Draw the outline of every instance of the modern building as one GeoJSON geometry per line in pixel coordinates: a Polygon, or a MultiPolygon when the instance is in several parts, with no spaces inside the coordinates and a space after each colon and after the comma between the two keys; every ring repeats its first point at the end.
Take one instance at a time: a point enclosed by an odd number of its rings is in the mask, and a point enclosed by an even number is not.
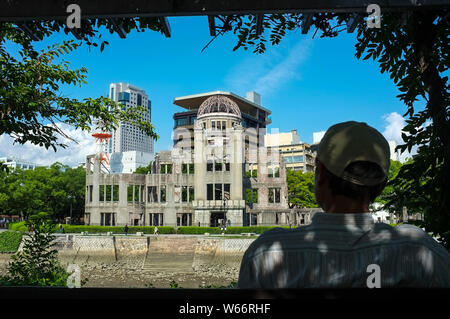
{"type": "Polygon", "coordinates": [[[394,161],[399,161],[400,159],[400,152],[395,150],[397,146],[397,143],[393,140],[389,140],[391,141],[388,141],[390,149],[390,159],[394,161]]]}
{"type": "MultiPolygon", "coordinates": [[[[86,196],[85,223],[95,225],[126,225],[211,226],[226,225],[231,226],[254,225],[297,225],[309,222],[314,210],[289,209],[286,179],[286,165],[277,148],[263,147],[263,135],[259,135],[257,129],[265,132],[266,125],[271,122],[268,116],[270,111],[262,107],[259,99],[249,100],[228,92],[215,92],[176,98],[173,103],[188,110],[174,114],[175,130],[183,134],[175,135],[173,150],[156,153],[150,174],[106,174],[101,172],[98,157],[94,155],[88,155],[86,163],[86,196]]],[[[259,95],[252,94],[253,99],[259,95]]]]}
{"type": "MultiPolygon", "coordinates": [[[[109,146],[109,153],[136,151],[145,152],[153,154],[153,139],[148,136],[137,127],[126,122],[121,122],[116,130],[112,132],[112,137],[109,146]]],[[[135,106],[141,106],[148,110],[145,118],[151,123],[151,103],[145,91],[129,84],[120,82],[110,84],[110,98],[120,104],[123,109],[135,106]]]]}
{"type": "Polygon", "coordinates": [[[280,133],[274,132],[272,129],[272,133],[268,134],[265,135],[265,146],[270,147],[277,147],[283,145],[291,145],[300,144],[300,137],[298,134],[297,130],[291,130],[291,132],[285,133],[280,133]]]}
{"type": "MultiPolygon", "coordinates": [[[[153,158],[154,150],[154,142],[152,138],[147,135],[137,127],[127,122],[120,122],[116,130],[112,132],[112,137],[108,143],[106,152],[110,154],[110,168],[113,173],[129,173],[131,169],[135,169],[140,166],[147,166],[153,158]]],[[[121,83],[111,83],[109,93],[110,98],[120,104],[124,110],[130,107],[141,106],[149,111],[145,115],[145,119],[151,122],[151,103],[145,91],[139,88],[129,84],[120,82],[121,83]]]]}
{"type": "Polygon", "coordinates": [[[16,168],[20,168],[24,170],[33,169],[37,167],[36,163],[31,162],[11,156],[8,156],[4,157],[0,157],[0,163],[7,166],[7,167],[15,169],[16,168]]]}
{"type": "Polygon", "coordinates": [[[286,168],[294,170],[300,170],[304,172],[314,172],[315,166],[315,156],[311,150],[309,144],[301,142],[297,130],[291,130],[291,132],[285,133],[273,133],[265,135],[265,146],[277,147],[286,164],[286,168]]]}
{"type": "Polygon", "coordinates": [[[324,135],[325,135],[326,131],[321,131],[319,132],[313,132],[313,144],[319,144],[324,135]]]}
{"type": "Polygon", "coordinates": [[[112,153],[110,159],[110,173],[134,173],[138,167],[148,166],[154,159],[154,155],[146,152],[134,151],[129,151],[125,152],[117,153],[112,153]]]}
{"type": "Polygon", "coordinates": [[[304,172],[314,172],[315,168],[315,155],[312,151],[310,145],[306,143],[299,143],[301,144],[283,145],[279,146],[279,150],[286,164],[286,168],[294,170],[300,170],[304,172]]]}

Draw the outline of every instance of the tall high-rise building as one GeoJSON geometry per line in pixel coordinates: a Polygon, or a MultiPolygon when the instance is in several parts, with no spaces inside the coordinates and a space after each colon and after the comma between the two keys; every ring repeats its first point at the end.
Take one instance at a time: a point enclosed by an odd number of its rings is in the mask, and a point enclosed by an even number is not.
{"type": "Polygon", "coordinates": [[[395,148],[396,150],[397,145],[396,141],[392,140],[390,140],[388,141],[390,149],[390,155],[391,153],[390,159],[396,161],[400,161],[400,151],[396,151],[395,148]]]}
{"type": "MultiPolygon", "coordinates": [[[[127,122],[120,122],[116,130],[112,132],[112,136],[107,147],[107,152],[111,154],[110,169],[110,173],[133,173],[137,167],[146,166],[154,159],[154,142],[152,138],[148,136],[141,130],[137,127],[127,122]]],[[[145,91],[129,84],[120,82],[121,83],[111,83],[109,93],[110,98],[120,104],[123,110],[125,110],[130,107],[141,106],[149,111],[145,116],[145,120],[151,121],[151,103],[145,91]]]]}
{"type": "MultiPolygon", "coordinates": [[[[112,137],[109,142],[108,151],[110,153],[119,153],[131,151],[138,151],[153,154],[154,150],[154,142],[152,138],[148,136],[141,130],[135,126],[127,122],[120,122],[118,128],[112,132],[112,137]]],[[[111,83],[110,88],[109,95],[111,99],[121,104],[123,109],[135,106],[142,106],[148,110],[146,117],[147,121],[151,121],[151,103],[145,91],[129,84],[120,82],[121,83],[111,83]]]]}

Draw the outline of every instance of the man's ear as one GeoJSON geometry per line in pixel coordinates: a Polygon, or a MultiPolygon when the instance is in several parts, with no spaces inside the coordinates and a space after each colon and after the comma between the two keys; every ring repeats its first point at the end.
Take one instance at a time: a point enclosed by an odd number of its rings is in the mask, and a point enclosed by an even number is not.
{"type": "Polygon", "coordinates": [[[322,185],[326,180],[325,172],[325,168],[323,164],[319,161],[317,163],[316,183],[317,181],[318,185],[322,185]]]}

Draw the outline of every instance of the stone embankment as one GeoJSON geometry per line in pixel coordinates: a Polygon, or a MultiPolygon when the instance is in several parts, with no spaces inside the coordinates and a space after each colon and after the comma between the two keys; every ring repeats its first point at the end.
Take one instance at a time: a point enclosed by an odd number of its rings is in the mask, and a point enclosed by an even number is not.
{"type": "Polygon", "coordinates": [[[227,285],[231,282],[237,281],[241,259],[245,251],[254,239],[246,238],[231,238],[215,236],[187,235],[130,236],[120,235],[115,236],[99,235],[72,235],[57,235],[55,247],[58,251],[62,265],[75,264],[80,265],[82,277],[88,279],[86,286],[97,287],[144,287],[148,286],[169,288],[172,280],[185,288],[195,288],[206,285],[227,285]]]}

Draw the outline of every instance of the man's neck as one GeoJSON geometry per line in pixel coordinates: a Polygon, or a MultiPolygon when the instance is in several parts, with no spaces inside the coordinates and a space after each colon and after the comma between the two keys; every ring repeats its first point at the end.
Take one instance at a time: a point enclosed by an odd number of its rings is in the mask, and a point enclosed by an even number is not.
{"type": "Polygon", "coordinates": [[[356,201],[343,196],[336,196],[331,200],[323,207],[326,213],[369,213],[369,203],[367,202],[356,201]]]}

